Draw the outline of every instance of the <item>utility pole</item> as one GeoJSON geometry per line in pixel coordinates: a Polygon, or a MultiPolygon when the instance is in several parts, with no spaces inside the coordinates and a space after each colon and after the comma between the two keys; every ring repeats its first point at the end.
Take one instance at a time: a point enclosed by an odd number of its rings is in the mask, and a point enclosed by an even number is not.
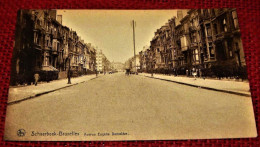
{"type": "Polygon", "coordinates": [[[134,52],[134,61],[135,71],[137,74],[136,60],[135,46],[135,25],[136,23],[133,19],[132,23],[133,27],[133,38],[134,52]]]}

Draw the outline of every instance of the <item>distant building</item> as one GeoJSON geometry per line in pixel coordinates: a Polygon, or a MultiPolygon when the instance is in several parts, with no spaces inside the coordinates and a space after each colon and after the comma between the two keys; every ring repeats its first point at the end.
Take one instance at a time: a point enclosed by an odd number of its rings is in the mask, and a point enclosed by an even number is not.
{"type": "Polygon", "coordinates": [[[125,62],[125,69],[129,69],[134,72],[138,71],[137,72],[140,70],[140,55],[136,55],[135,57],[132,57],[125,62]]]}
{"type": "Polygon", "coordinates": [[[124,71],[124,64],[120,62],[111,62],[111,69],[114,71],[120,71],[118,72],[124,71]]]}
{"type": "Polygon", "coordinates": [[[107,72],[111,70],[111,67],[110,62],[107,58],[103,53],[102,50],[98,50],[100,51],[97,51],[96,56],[96,66],[97,72],[102,73],[107,72]]]}

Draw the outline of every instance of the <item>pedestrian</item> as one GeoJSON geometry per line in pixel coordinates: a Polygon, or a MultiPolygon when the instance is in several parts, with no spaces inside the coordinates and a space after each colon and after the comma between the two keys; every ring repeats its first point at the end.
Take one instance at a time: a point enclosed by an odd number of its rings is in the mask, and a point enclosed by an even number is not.
{"type": "Polygon", "coordinates": [[[38,73],[36,72],[34,75],[35,82],[34,83],[36,87],[38,82],[38,81],[40,77],[38,73]]]}
{"type": "Polygon", "coordinates": [[[202,77],[202,71],[203,70],[199,69],[199,75],[201,79],[202,77]]]}
{"type": "Polygon", "coordinates": [[[95,69],[96,76],[97,78],[98,74],[97,69],[96,71],[95,69]]]}
{"type": "Polygon", "coordinates": [[[187,78],[189,75],[189,70],[187,68],[186,73],[187,78]]]}
{"type": "Polygon", "coordinates": [[[197,72],[197,71],[194,67],[192,70],[192,74],[195,80],[196,80],[197,72]]]}

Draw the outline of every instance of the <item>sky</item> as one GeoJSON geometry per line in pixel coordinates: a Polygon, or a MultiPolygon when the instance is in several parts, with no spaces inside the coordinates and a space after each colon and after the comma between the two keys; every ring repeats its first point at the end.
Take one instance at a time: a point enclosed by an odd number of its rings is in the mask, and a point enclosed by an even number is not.
{"type": "Polygon", "coordinates": [[[152,39],[155,31],[165,24],[170,19],[177,14],[177,10],[57,10],[57,15],[62,15],[62,24],[68,27],[77,32],[78,36],[79,36],[83,39],[85,43],[90,43],[99,50],[101,49],[107,58],[111,61],[124,63],[125,61],[134,56],[133,41],[133,28],[131,24],[132,20],[136,21],[135,35],[136,45],[136,55],[142,50],[144,46],[149,46],[152,39]]]}

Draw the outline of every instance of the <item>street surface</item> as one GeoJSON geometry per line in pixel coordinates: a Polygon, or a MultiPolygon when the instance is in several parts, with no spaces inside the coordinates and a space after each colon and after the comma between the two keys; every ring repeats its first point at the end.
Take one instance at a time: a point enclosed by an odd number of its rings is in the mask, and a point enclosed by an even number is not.
{"type": "Polygon", "coordinates": [[[74,131],[82,134],[87,133],[92,134],[118,132],[124,132],[128,135],[110,136],[87,136],[81,135],[73,139],[71,136],[55,137],[38,136],[39,140],[107,140],[108,138],[116,140],[128,139],[132,140],[155,139],[178,139],[217,138],[224,138],[239,137],[256,136],[255,123],[251,99],[252,98],[202,89],[150,78],[138,75],[133,75],[127,76],[123,73],[110,74],[92,80],[69,87],[12,105],[8,105],[7,110],[5,139],[17,138],[17,129],[25,129],[28,134],[18,139],[27,140],[29,136],[31,141],[35,139],[30,136],[32,131],[45,132],[61,131],[68,132],[74,131]]]}

